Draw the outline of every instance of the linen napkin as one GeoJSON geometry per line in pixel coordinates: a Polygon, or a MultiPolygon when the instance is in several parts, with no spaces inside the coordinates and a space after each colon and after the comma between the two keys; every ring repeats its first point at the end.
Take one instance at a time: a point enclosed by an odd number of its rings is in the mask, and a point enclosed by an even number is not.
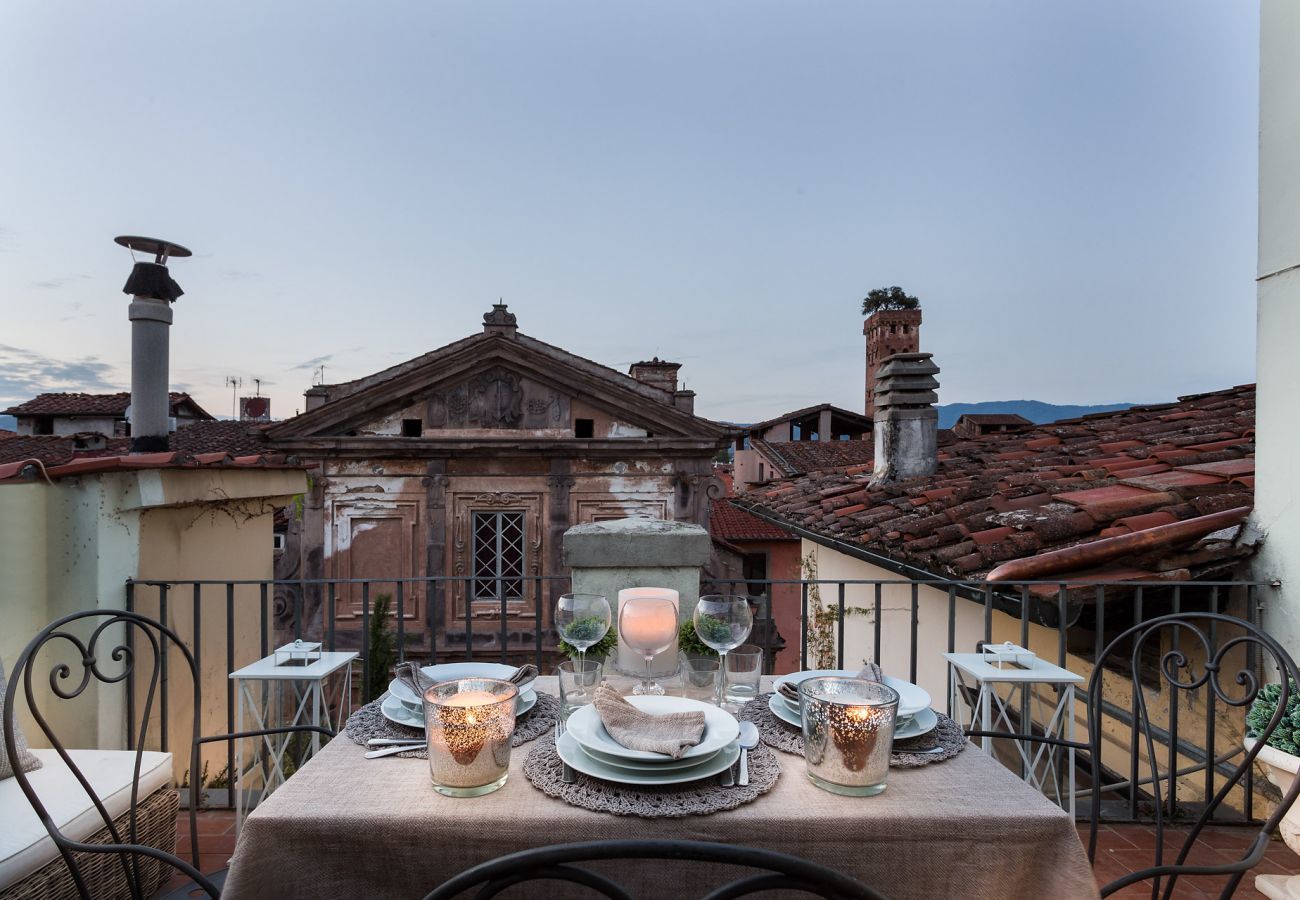
{"type": "Polygon", "coordinates": [[[701,711],[660,714],[652,714],[639,709],[622,697],[615,688],[606,683],[596,689],[593,704],[607,731],[620,744],[630,749],[664,753],[675,759],[680,758],[686,749],[699,743],[703,739],[705,728],[705,715],[701,711]]]}
{"type": "MultiPolygon", "coordinates": [[[[873,662],[867,662],[862,669],[855,677],[869,681],[883,681],[884,677],[880,666],[873,662]]],[[[798,685],[788,682],[784,682],[779,685],[778,689],[782,697],[792,703],[799,704],[798,685]]]]}
{"type": "MultiPolygon", "coordinates": [[[[408,662],[398,663],[394,668],[394,674],[397,679],[415,692],[416,696],[422,698],[425,691],[436,682],[423,673],[418,663],[408,662]]],[[[518,668],[509,676],[507,680],[521,689],[527,684],[535,680],[539,672],[535,665],[528,664],[518,668]]]]}

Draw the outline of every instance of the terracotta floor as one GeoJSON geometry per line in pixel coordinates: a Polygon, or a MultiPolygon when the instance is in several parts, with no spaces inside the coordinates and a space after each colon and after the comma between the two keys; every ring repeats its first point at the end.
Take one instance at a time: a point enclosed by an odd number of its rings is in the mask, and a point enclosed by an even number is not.
{"type": "MultiPolygon", "coordinates": [[[[1100,884],[1150,864],[1155,844],[1155,829],[1144,825],[1103,825],[1098,840],[1098,858],[1093,866],[1100,884]]],[[[201,872],[209,873],[226,868],[235,846],[234,813],[230,811],[203,811],[198,816],[201,872]]],[[[1221,826],[1206,829],[1198,840],[1193,855],[1193,862],[1217,862],[1237,859],[1253,834],[1250,830],[1221,826]]],[[[1234,897],[1250,900],[1264,896],[1254,890],[1254,875],[1259,874],[1300,874],[1300,858],[1278,839],[1268,847],[1264,861],[1244,878],[1234,897]]],[[[1174,896],[1180,900],[1198,900],[1205,897],[1216,897],[1224,879],[1181,880],[1174,896]]],[[[177,853],[187,858],[190,846],[187,815],[182,810],[177,823],[177,853]]],[[[1150,897],[1150,888],[1137,885],[1116,893],[1116,897],[1150,897]]],[[[1165,835],[1166,848],[1179,847],[1185,832],[1170,828],[1165,835]]],[[[1086,823],[1080,827],[1081,840],[1087,842],[1088,830],[1086,823]]],[[[168,889],[177,887],[187,879],[179,878],[168,889]]]]}

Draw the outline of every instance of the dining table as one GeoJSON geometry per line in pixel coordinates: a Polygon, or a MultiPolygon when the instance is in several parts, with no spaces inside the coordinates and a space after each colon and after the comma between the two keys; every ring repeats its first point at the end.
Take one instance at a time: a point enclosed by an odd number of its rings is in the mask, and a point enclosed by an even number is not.
{"type": "MultiPolygon", "coordinates": [[[[782,771],[773,788],[753,801],[727,811],[670,818],[623,816],[574,807],[535,788],[522,771],[533,742],[512,750],[508,779],[500,790],[475,798],[451,798],[434,791],[425,759],[390,757],[367,760],[364,747],[340,734],[249,814],[238,837],[223,896],[227,898],[419,898],[464,869],[512,852],[554,844],[610,839],[689,839],[763,848],[792,854],[849,874],[890,898],[1098,898],[1097,887],[1072,817],[972,743],[955,757],[916,768],[890,769],[886,791],[870,798],[827,793],[809,781],[802,757],[776,752],[782,771]]],[[[649,861],[598,861],[588,867],[612,876],[635,897],[697,897],[743,873],[722,865],[649,861]]],[[[572,883],[544,881],[514,887],[501,896],[538,898],[583,895],[572,883]]],[[[540,677],[537,691],[558,694],[555,677],[540,677]]]]}

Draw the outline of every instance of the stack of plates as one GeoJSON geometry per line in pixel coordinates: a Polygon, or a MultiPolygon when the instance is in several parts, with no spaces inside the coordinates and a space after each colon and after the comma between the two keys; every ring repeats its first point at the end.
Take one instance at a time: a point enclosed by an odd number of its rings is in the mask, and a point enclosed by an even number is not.
{"type": "MultiPolygon", "coordinates": [[[[894,689],[900,696],[894,735],[895,739],[909,739],[928,733],[938,725],[937,713],[930,709],[931,698],[927,691],[914,684],[887,675],[884,680],[886,685],[894,689]]],[[[775,716],[796,727],[802,727],[799,705],[786,699],[778,690],[782,683],[798,684],[808,678],[820,676],[835,676],[854,677],[858,672],[846,670],[808,670],[787,675],[777,680],[774,692],[769,700],[769,708],[775,716]]]]}
{"type": "Polygon", "coordinates": [[[633,785],[662,785],[688,782],[717,775],[733,765],[739,757],[739,724],[734,716],[716,706],[687,698],[664,696],[631,696],[626,699],[638,708],[652,714],[700,711],[705,714],[705,732],[701,743],[687,749],[680,758],[674,759],[666,754],[629,749],[615,741],[605,728],[594,706],[584,706],[574,711],[557,743],[557,751],[562,760],[577,771],[605,781],[633,785]]]}
{"type": "MultiPolygon", "coordinates": [[[[381,705],[382,714],[391,721],[409,727],[424,730],[423,702],[409,686],[395,679],[389,684],[389,695],[381,705]]],[[[507,679],[515,672],[517,667],[503,664],[485,663],[454,663],[424,667],[421,671],[436,683],[468,678],[484,678],[507,679]]],[[[531,709],[538,702],[533,683],[528,683],[522,688],[516,700],[516,717],[531,709]]]]}

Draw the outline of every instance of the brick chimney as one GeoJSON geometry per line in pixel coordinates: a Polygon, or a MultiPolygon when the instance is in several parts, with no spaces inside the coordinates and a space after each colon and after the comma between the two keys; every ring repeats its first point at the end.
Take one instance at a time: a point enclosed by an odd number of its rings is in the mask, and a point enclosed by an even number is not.
{"type": "Polygon", "coordinates": [[[876,406],[874,398],[879,367],[885,358],[897,354],[914,354],[919,352],[919,330],[922,320],[922,310],[917,308],[908,310],[883,310],[876,312],[865,320],[863,330],[866,346],[865,379],[865,416],[872,417],[876,406]]]}
{"type": "Polygon", "coordinates": [[[882,360],[878,370],[875,395],[876,409],[873,417],[874,435],[874,469],[871,485],[876,485],[933,474],[937,467],[937,394],[939,369],[929,353],[906,353],[892,355],[882,360]]]}
{"type": "Polygon", "coordinates": [[[637,362],[631,365],[629,373],[635,380],[660,389],[672,394],[677,394],[678,372],[682,365],[675,363],[661,360],[656,356],[650,361],[637,362]]]}

